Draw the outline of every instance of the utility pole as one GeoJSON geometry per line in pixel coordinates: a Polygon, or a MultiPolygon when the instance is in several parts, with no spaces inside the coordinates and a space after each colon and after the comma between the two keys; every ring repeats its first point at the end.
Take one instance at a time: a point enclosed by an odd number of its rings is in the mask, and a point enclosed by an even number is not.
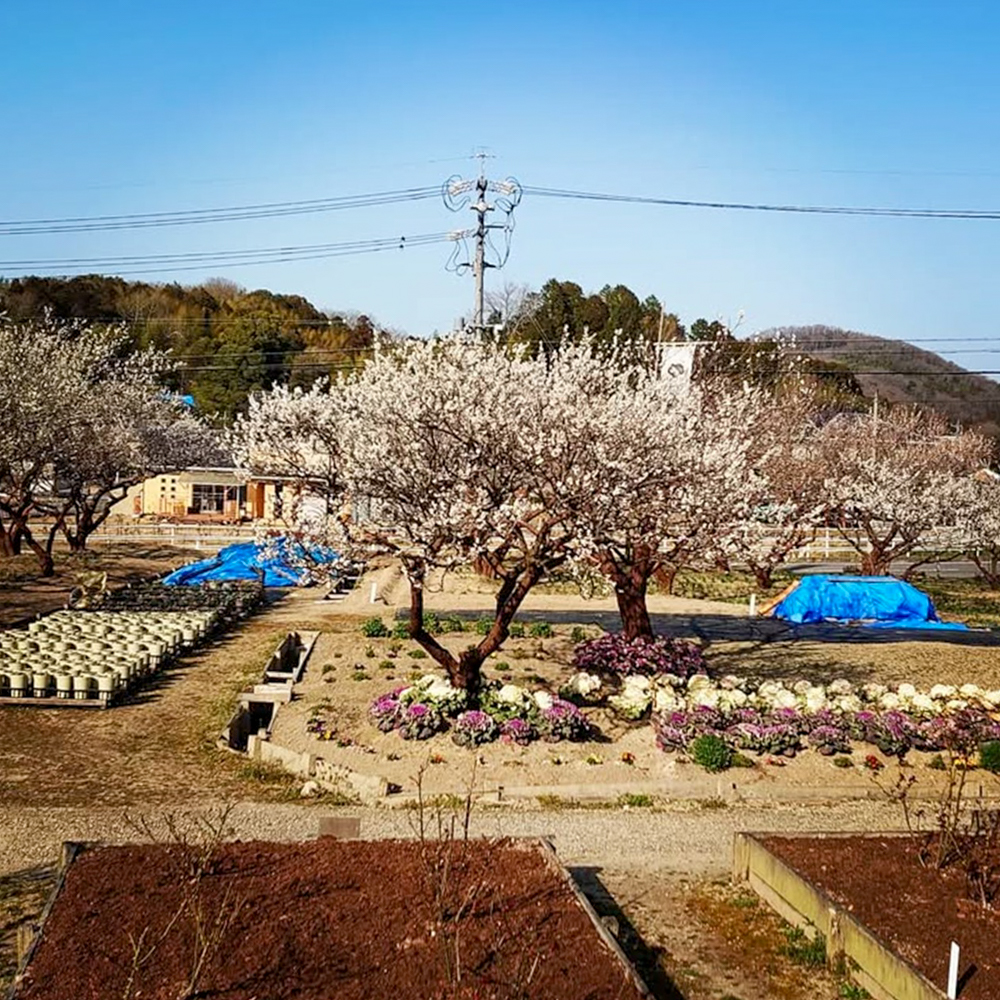
{"type": "Polygon", "coordinates": [[[456,245],[447,267],[459,274],[471,271],[475,282],[473,324],[478,335],[482,336],[485,331],[485,271],[489,268],[498,269],[503,267],[509,257],[511,236],[514,226],[513,213],[520,201],[522,193],[520,184],[512,177],[502,181],[487,179],[484,161],[491,155],[481,150],[474,155],[480,160],[479,175],[474,181],[455,176],[446,181],[442,189],[443,200],[449,209],[457,212],[468,206],[476,215],[475,228],[454,231],[450,235],[456,245]],[[503,234],[503,248],[497,248],[492,240],[493,231],[503,234]],[[487,221],[489,213],[500,212],[504,221],[491,223],[487,221]],[[491,193],[497,196],[492,203],[487,199],[491,193]],[[468,243],[470,239],[474,242],[470,253],[468,243]]]}

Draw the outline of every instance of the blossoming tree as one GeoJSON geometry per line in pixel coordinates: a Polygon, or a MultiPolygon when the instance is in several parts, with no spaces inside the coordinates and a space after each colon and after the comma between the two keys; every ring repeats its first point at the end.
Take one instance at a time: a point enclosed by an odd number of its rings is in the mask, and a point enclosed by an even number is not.
{"type": "Polygon", "coordinates": [[[592,400],[614,396],[613,385],[627,377],[579,345],[534,358],[504,345],[449,340],[411,343],[377,351],[363,370],[330,387],[319,386],[307,393],[277,390],[258,399],[233,431],[234,450],[242,464],[267,463],[269,449],[277,453],[277,468],[323,493],[329,514],[322,523],[296,518],[300,535],[361,555],[389,552],[400,559],[410,586],[410,633],[459,685],[476,697],[483,662],[507,637],[509,624],[532,586],[575,554],[576,526],[567,513],[602,488],[602,454],[591,446],[592,400]],[[431,568],[452,569],[477,562],[497,581],[493,625],[478,643],[454,655],[424,628],[424,587],[431,568]]]}
{"type": "Polygon", "coordinates": [[[163,390],[162,379],[169,368],[169,359],[158,351],[129,352],[123,332],[46,319],[21,325],[0,318],[0,556],[16,554],[24,543],[35,553],[44,576],[54,572],[52,550],[55,537],[64,529],[72,547],[81,548],[129,486],[151,474],[183,467],[212,448],[212,435],[163,390]],[[45,517],[42,537],[36,537],[40,517],[45,517]]]}
{"type": "Polygon", "coordinates": [[[881,417],[871,414],[843,414],[826,425],[821,440],[825,473],[824,486],[841,535],[860,554],[862,573],[888,574],[891,563],[912,553],[933,527],[953,524],[963,482],[987,461],[990,449],[984,439],[971,431],[951,431],[945,421],[936,414],[896,407],[881,417]]]}
{"type": "Polygon", "coordinates": [[[991,587],[1000,588],[1000,482],[986,472],[979,477],[969,479],[965,485],[955,509],[956,524],[965,552],[991,587]]]}

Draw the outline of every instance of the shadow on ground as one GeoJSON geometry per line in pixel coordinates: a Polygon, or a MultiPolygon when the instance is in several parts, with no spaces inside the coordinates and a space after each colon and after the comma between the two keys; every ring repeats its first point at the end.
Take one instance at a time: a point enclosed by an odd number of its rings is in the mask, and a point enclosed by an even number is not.
{"type": "Polygon", "coordinates": [[[657,1000],[685,1000],[684,995],[664,970],[661,961],[664,950],[647,944],[625,914],[600,878],[601,867],[571,866],[569,871],[574,881],[588,899],[600,918],[610,925],[613,933],[625,954],[657,1000]]]}
{"type": "MultiPolygon", "coordinates": [[[[796,625],[778,619],[709,613],[697,614],[675,614],[651,613],[650,617],[655,633],[678,638],[698,639],[705,643],[729,642],[776,643],[799,641],[826,643],[888,644],[903,642],[931,642],[962,646],[987,647],[1000,647],[1000,631],[989,629],[952,630],[948,629],[886,628],[822,623],[796,625]]],[[[614,632],[620,630],[620,618],[616,611],[574,611],[518,612],[517,620],[526,622],[545,621],[557,625],[599,625],[603,630],[614,632]]],[[[458,617],[474,620],[482,616],[482,611],[454,611],[458,617]]]]}

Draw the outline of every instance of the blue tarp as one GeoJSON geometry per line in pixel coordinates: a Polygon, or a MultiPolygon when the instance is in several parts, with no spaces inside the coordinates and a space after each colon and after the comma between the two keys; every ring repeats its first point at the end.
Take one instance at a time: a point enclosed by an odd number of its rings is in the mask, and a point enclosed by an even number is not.
{"type": "Polygon", "coordinates": [[[825,621],[858,622],[874,627],[889,628],[944,629],[966,629],[962,624],[941,622],[930,598],[916,587],[891,576],[855,576],[816,574],[803,577],[795,588],[773,608],[773,616],[795,623],[808,623],[825,621]]]}
{"type": "MultiPolygon", "coordinates": [[[[295,550],[290,548],[299,544],[282,537],[277,543],[278,555],[269,559],[265,557],[263,548],[254,542],[236,543],[221,550],[216,556],[186,565],[172,572],[161,581],[166,585],[193,585],[212,581],[259,580],[261,568],[264,572],[263,584],[267,587],[288,587],[301,585],[308,582],[308,573],[289,558],[290,550],[294,556],[295,550]]],[[[314,547],[308,550],[309,562],[321,564],[335,562],[339,556],[331,550],[314,547]]]]}

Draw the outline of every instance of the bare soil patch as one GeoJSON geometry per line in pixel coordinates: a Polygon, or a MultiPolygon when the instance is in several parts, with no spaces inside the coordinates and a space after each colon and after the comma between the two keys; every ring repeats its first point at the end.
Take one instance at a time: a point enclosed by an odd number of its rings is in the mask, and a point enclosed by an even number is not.
{"type": "Polygon", "coordinates": [[[946,985],[951,941],[960,942],[964,983],[961,992],[962,1000],[993,1000],[1000,995],[1000,964],[996,944],[1000,929],[1000,914],[968,900],[965,874],[958,865],[942,870],[920,864],[917,845],[911,838],[866,836],[821,839],[772,837],[763,840],[769,849],[850,911],[889,947],[920,970],[943,991],[946,985]]]}
{"type": "Polygon", "coordinates": [[[133,965],[129,934],[157,943],[141,972],[142,996],[148,1000],[174,1000],[183,994],[192,969],[192,913],[224,919],[224,928],[196,983],[197,995],[237,1000],[316,1000],[364,998],[505,997],[562,1000],[634,997],[638,996],[564,881],[539,850],[508,843],[339,842],[327,839],[306,844],[280,845],[258,842],[217,846],[194,903],[165,847],[117,847],[86,851],[72,864],[17,1000],[64,998],[98,1000],[121,995],[133,965]]]}

